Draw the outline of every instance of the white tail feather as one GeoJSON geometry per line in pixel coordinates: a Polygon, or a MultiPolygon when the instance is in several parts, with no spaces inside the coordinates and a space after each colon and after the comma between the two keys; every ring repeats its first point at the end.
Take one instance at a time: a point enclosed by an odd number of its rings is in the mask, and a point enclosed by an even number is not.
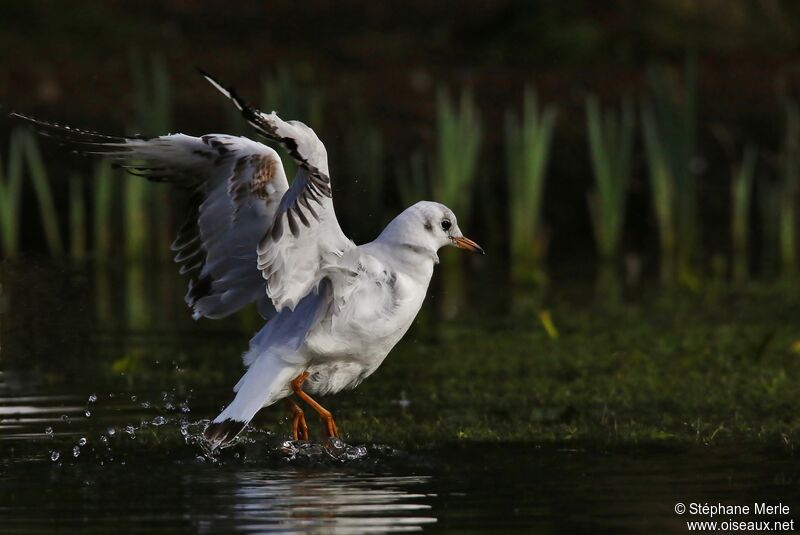
{"type": "Polygon", "coordinates": [[[274,352],[268,350],[255,358],[252,364],[236,386],[236,397],[212,422],[219,423],[229,419],[247,424],[261,408],[271,405],[277,401],[291,394],[290,382],[303,371],[303,367],[296,364],[290,364],[274,352]]]}

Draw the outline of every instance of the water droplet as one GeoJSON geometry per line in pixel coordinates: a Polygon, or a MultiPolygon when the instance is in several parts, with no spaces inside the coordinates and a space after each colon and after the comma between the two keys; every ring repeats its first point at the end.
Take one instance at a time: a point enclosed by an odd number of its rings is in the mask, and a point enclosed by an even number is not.
{"type": "Polygon", "coordinates": [[[175,407],[174,406],[172,403],[168,402],[164,405],[165,410],[169,411],[173,411],[175,407]]]}
{"type": "Polygon", "coordinates": [[[53,428],[48,426],[45,430],[45,434],[50,437],[54,436],[54,432],[53,428]]]}
{"type": "Polygon", "coordinates": [[[86,409],[85,413],[84,413],[87,418],[91,417],[91,411],[87,410],[86,409]]]}
{"type": "Polygon", "coordinates": [[[106,432],[107,432],[108,436],[114,436],[116,432],[116,429],[112,427],[109,427],[106,432]]]}
{"type": "Polygon", "coordinates": [[[360,459],[366,456],[368,452],[366,446],[356,446],[346,453],[345,456],[348,460],[355,460],[360,459]]]}
{"type": "Polygon", "coordinates": [[[126,425],[125,432],[128,434],[132,437],[133,437],[135,433],[135,429],[132,425],[128,425],[127,427],[126,425]]]}
{"type": "Polygon", "coordinates": [[[102,436],[101,434],[100,439],[102,443],[107,445],[108,443],[108,439],[103,434],[102,436]]]}
{"type": "Polygon", "coordinates": [[[168,421],[162,416],[158,416],[153,419],[151,423],[156,426],[159,426],[164,424],[168,421]]]}
{"type": "Polygon", "coordinates": [[[109,398],[113,398],[115,397],[114,393],[109,393],[108,396],[109,398]]]}
{"type": "Polygon", "coordinates": [[[74,458],[75,458],[79,457],[80,453],[80,448],[79,446],[75,446],[73,449],[72,453],[74,458]]]}
{"type": "Polygon", "coordinates": [[[140,406],[143,408],[147,409],[151,407],[151,404],[147,401],[145,401],[140,404],[140,406]]]}
{"type": "Polygon", "coordinates": [[[183,413],[187,413],[190,412],[190,409],[187,403],[185,402],[180,404],[180,409],[183,413]]]}
{"type": "Polygon", "coordinates": [[[87,442],[87,440],[85,437],[81,437],[78,442],[79,446],[85,446],[87,442]]]}
{"type": "Polygon", "coordinates": [[[199,464],[205,463],[206,461],[206,459],[202,456],[198,455],[195,460],[199,464]]]}
{"type": "Polygon", "coordinates": [[[88,399],[89,404],[90,403],[93,403],[97,401],[97,399],[98,399],[96,394],[91,394],[88,399]]]}
{"type": "Polygon", "coordinates": [[[61,416],[61,420],[65,422],[69,423],[69,416],[68,416],[65,414],[61,416]]]}
{"type": "Polygon", "coordinates": [[[137,401],[137,397],[136,395],[132,395],[130,398],[131,402],[135,402],[137,401]]]}
{"type": "Polygon", "coordinates": [[[57,451],[51,451],[50,459],[54,462],[57,461],[60,457],[60,453],[57,451]]]}

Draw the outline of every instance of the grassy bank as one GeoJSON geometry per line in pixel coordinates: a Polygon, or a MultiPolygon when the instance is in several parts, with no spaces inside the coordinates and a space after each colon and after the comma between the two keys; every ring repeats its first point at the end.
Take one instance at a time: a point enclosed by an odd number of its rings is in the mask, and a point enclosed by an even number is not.
{"type": "MultiPolygon", "coordinates": [[[[800,374],[800,294],[785,285],[716,286],[700,292],[652,289],[628,296],[620,304],[608,305],[591,297],[592,282],[556,288],[532,301],[538,303],[535,309],[503,313],[503,303],[488,307],[486,295],[470,295],[454,320],[436,319],[437,295],[431,295],[419,320],[376,372],[356,390],[320,399],[334,412],[345,439],[351,444],[376,443],[412,449],[466,442],[591,443],[598,447],[658,443],[679,445],[753,443],[766,447],[795,447],[800,437],[800,392],[794,379],[800,374]]],[[[232,397],[231,389],[243,372],[240,357],[254,329],[234,320],[192,322],[185,315],[180,291],[164,302],[149,292],[142,297],[149,306],[161,302],[162,327],[134,328],[122,321],[101,321],[101,309],[95,311],[90,268],[84,271],[38,268],[13,273],[6,262],[0,268],[0,336],[3,342],[2,369],[6,381],[30,396],[55,396],[53,410],[59,415],[62,394],[85,400],[92,392],[100,397],[89,425],[121,428],[162,415],[177,423],[181,418],[194,423],[214,416],[232,397]],[[174,400],[172,410],[164,406],[165,392],[174,400]],[[183,414],[177,407],[185,402],[192,411],[183,414]]],[[[278,404],[259,413],[255,426],[285,438],[289,430],[285,405],[278,404]]],[[[183,441],[176,428],[154,428],[158,441],[178,447],[183,441]]],[[[123,293],[108,295],[109,310],[125,311],[123,293]]],[[[314,438],[322,437],[316,416],[307,411],[314,438]]]]}
{"type": "Polygon", "coordinates": [[[798,440],[800,392],[792,380],[800,371],[800,298],[781,295],[777,290],[755,289],[746,292],[673,296],[653,296],[635,305],[609,310],[560,303],[550,311],[560,335],[553,340],[534,319],[514,318],[491,324],[447,325],[437,342],[414,342],[413,336],[398,348],[374,377],[370,378],[354,393],[342,398],[341,427],[358,440],[418,444],[446,441],[582,441],[629,444],[655,442],[677,444],[749,442],[794,448],[798,440]],[[386,399],[389,392],[397,410],[380,401],[376,416],[375,400],[386,399]]]}

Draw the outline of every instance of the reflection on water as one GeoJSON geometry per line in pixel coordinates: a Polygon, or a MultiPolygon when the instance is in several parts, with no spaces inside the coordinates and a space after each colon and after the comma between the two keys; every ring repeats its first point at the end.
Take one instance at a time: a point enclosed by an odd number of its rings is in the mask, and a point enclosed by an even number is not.
{"type": "MultiPolygon", "coordinates": [[[[246,317],[227,322],[191,323],[177,292],[149,291],[131,299],[125,277],[113,273],[93,282],[90,274],[35,267],[10,276],[0,263],[0,327],[0,530],[4,533],[231,533],[378,533],[398,531],[509,532],[686,532],[685,523],[672,512],[675,502],[785,502],[800,511],[800,469],[789,454],[772,455],[750,448],[616,448],[609,442],[543,446],[534,443],[435,441],[399,450],[386,444],[300,444],[287,442],[288,423],[272,408],[235,446],[209,455],[196,440],[208,417],[217,414],[242,368],[237,356],[254,328],[246,317]]],[[[441,400],[405,394],[410,380],[399,365],[383,371],[370,399],[341,396],[332,402],[365,433],[373,429],[416,425],[436,438],[438,427],[426,427],[425,410],[454,415],[485,409],[485,397],[454,407],[441,400]]],[[[491,416],[507,419],[519,406],[491,416]]]]}
{"type": "MultiPolygon", "coordinates": [[[[367,445],[362,456],[349,461],[329,455],[321,445],[288,448],[282,436],[252,429],[236,446],[208,456],[194,440],[205,423],[180,408],[183,401],[157,391],[120,392],[95,396],[90,392],[56,395],[25,395],[10,391],[6,380],[0,390],[0,516],[4,532],[107,533],[111,532],[216,533],[376,533],[444,529],[460,532],[491,533],[503,528],[512,532],[647,531],[685,533],[686,528],[670,509],[676,501],[769,502],[800,503],[800,469],[793,460],[740,450],[709,449],[679,450],[638,448],[616,451],[582,446],[546,449],[532,444],[452,444],[414,452],[398,451],[385,446],[367,445]]],[[[31,385],[34,394],[43,387],[31,385]]]]}
{"type": "MultiPolygon", "coordinates": [[[[284,472],[266,472],[259,470],[236,472],[235,483],[223,493],[217,495],[219,505],[231,511],[226,517],[234,519],[237,527],[247,531],[270,531],[328,533],[379,533],[417,530],[436,521],[431,510],[430,496],[414,491],[429,479],[424,476],[408,476],[404,477],[355,475],[339,473],[294,472],[288,475],[284,472]]],[[[201,531],[214,532],[220,527],[213,520],[200,523],[201,531]]]]}
{"type": "Polygon", "coordinates": [[[93,529],[102,532],[103,520],[110,510],[130,523],[122,530],[133,530],[141,523],[156,524],[168,530],[213,533],[231,531],[297,533],[378,533],[419,530],[437,520],[432,510],[432,494],[424,489],[430,482],[429,475],[393,475],[375,470],[386,448],[288,443],[261,431],[249,430],[237,446],[209,455],[197,442],[206,420],[189,421],[187,406],[165,395],[160,404],[140,399],[153,397],[118,393],[101,401],[96,395],[16,396],[0,388],[0,489],[6,499],[0,502],[0,514],[6,530],[45,531],[57,518],[60,531],[84,531],[90,518],[93,529]],[[44,515],[32,513],[40,503],[42,492],[50,495],[44,515]],[[164,405],[177,408],[164,413],[164,405]],[[149,409],[160,414],[151,417],[149,409]]]}

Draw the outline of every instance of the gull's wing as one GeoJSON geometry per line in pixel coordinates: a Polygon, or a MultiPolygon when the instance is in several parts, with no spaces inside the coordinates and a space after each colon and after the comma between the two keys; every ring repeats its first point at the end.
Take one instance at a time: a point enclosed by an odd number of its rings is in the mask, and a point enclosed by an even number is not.
{"type": "Polygon", "coordinates": [[[266,319],[276,313],[265,294],[265,282],[258,267],[257,248],[272,222],[288,185],[280,158],[273,148],[244,138],[226,135],[206,135],[199,138],[178,134],[149,138],[115,137],[38,121],[24,116],[16,115],[32,124],[42,134],[69,145],[78,151],[107,158],[131,173],[154,181],[167,182],[190,193],[191,212],[172,245],[181,274],[188,274],[190,281],[185,300],[192,309],[194,317],[222,318],[256,300],[260,312],[266,319]]]}
{"type": "Polygon", "coordinates": [[[275,112],[267,114],[252,108],[237,95],[233,89],[225,88],[208,74],[203,73],[209,82],[236,105],[250,125],[266,138],[281,144],[298,164],[298,172],[290,188],[281,200],[272,226],[258,246],[258,265],[267,281],[267,292],[277,310],[287,307],[291,309],[320,282],[323,268],[335,263],[345,252],[356,246],[342,232],[333,207],[331,184],[325,147],[311,128],[298,121],[282,121],[275,112]]]}

